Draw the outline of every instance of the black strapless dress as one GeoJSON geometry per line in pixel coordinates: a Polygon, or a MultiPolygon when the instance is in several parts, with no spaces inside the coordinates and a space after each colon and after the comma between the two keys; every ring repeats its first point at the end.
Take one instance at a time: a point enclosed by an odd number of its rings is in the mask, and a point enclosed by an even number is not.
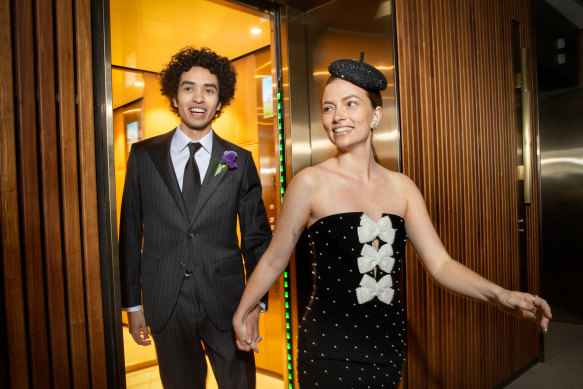
{"type": "Polygon", "coordinates": [[[316,388],[396,388],[400,382],[406,344],[406,319],[403,304],[403,288],[402,271],[406,237],[404,220],[397,215],[385,214],[377,223],[363,213],[352,212],[329,215],[319,220],[308,229],[313,259],[314,288],[311,299],[300,325],[298,344],[298,376],[301,389],[316,388]],[[376,238],[380,239],[378,251],[371,244],[376,238]]]}

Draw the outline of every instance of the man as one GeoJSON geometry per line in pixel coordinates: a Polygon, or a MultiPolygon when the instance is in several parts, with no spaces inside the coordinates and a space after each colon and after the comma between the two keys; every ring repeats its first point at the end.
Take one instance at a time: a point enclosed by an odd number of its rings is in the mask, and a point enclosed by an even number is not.
{"type": "MultiPolygon", "coordinates": [[[[233,99],[236,79],[234,67],[228,60],[205,48],[198,50],[188,47],[176,54],[161,73],[162,93],[169,99],[172,110],[180,116],[181,122],[177,128],[165,134],[136,143],[132,147],[128,162],[122,204],[120,231],[120,267],[122,286],[122,305],[127,308],[130,333],[138,344],[150,345],[148,326],[154,338],[162,383],[167,388],[205,388],[207,373],[205,351],[208,356],[219,388],[255,388],[255,369],[253,353],[237,351],[231,320],[244,288],[245,275],[249,276],[271,239],[271,233],[261,195],[261,184],[250,152],[220,138],[213,131],[210,124],[233,99]],[[241,248],[237,236],[237,216],[240,222],[241,248]]],[[[254,335],[248,345],[252,345],[261,340],[258,334],[259,305],[246,323],[254,335]]]]}

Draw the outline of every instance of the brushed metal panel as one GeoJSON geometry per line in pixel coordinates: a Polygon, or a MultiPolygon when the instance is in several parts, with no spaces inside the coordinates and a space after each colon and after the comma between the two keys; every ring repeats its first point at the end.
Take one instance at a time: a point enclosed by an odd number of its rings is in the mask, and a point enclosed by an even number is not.
{"type": "Polygon", "coordinates": [[[580,297],[581,274],[583,274],[583,258],[580,247],[583,215],[583,133],[581,129],[582,120],[580,112],[583,105],[583,87],[578,87],[539,94],[539,128],[540,144],[543,262],[543,292],[553,307],[554,320],[576,324],[583,324],[583,301],[580,297]]]}
{"type": "Polygon", "coordinates": [[[282,45],[287,44],[287,55],[282,51],[284,57],[283,71],[285,76],[287,70],[289,84],[284,86],[284,105],[289,110],[284,110],[286,122],[286,143],[292,146],[288,148],[288,166],[291,161],[291,167],[286,170],[295,174],[306,167],[312,165],[312,160],[310,118],[310,111],[307,103],[309,99],[309,77],[306,50],[306,13],[287,6],[286,15],[282,17],[282,31],[287,35],[282,40],[282,45]]]}
{"type": "Polygon", "coordinates": [[[358,59],[361,51],[365,52],[365,61],[380,69],[386,76],[389,84],[386,90],[382,92],[383,100],[383,118],[373,137],[373,144],[380,160],[384,166],[393,170],[399,170],[400,138],[395,87],[395,67],[393,39],[394,24],[393,19],[393,5],[391,0],[376,0],[357,3],[349,0],[334,0],[306,13],[307,66],[309,85],[309,109],[311,137],[312,164],[317,164],[335,155],[335,148],[326,136],[321,123],[321,88],[329,74],[327,70],[329,63],[338,58],[351,58],[358,59]]]}

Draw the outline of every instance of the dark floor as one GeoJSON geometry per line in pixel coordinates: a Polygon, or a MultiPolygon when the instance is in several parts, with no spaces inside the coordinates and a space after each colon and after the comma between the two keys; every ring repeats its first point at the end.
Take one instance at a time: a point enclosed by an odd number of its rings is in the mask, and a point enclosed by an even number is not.
{"type": "Polygon", "coordinates": [[[537,364],[523,374],[514,381],[507,385],[505,389],[545,389],[549,388],[556,389],[567,389],[576,388],[583,389],[583,325],[568,324],[562,323],[550,322],[548,332],[545,336],[545,362],[537,364]]]}

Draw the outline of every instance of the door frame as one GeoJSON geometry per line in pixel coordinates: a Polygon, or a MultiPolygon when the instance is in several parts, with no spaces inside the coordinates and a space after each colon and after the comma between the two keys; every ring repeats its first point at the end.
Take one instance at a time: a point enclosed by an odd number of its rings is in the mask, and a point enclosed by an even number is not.
{"type": "MultiPolygon", "coordinates": [[[[96,163],[99,243],[102,291],[104,334],[107,369],[107,382],[109,388],[126,388],[123,340],[122,313],[119,267],[114,151],[112,82],[110,4],[109,0],[91,0],[92,32],[92,52],[93,72],[96,163]]],[[[228,6],[237,5],[258,10],[272,15],[274,22],[272,37],[275,55],[276,71],[278,78],[278,89],[282,92],[281,101],[289,102],[289,98],[284,98],[282,68],[287,70],[287,54],[282,53],[282,39],[286,39],[281,32],[280,4],[262,0],[213,0],[228,6]]],[[[281,143],[285,144],[289,132],[289,115],[282,115],[281,129],[285,132],[281,143]],[[288,116],[284,121],[283,116],[288,116]]],[[[291,172],[291,159],[288,163],[285,157],[286,144],[283,149],[285,172],[291,172]]],[[[282,112],[290,112],[284,107],[290,103],[285,103],[281,105],[282,112]]],[[[283,377],[288,387],[289,374],[283,377]]]]}

